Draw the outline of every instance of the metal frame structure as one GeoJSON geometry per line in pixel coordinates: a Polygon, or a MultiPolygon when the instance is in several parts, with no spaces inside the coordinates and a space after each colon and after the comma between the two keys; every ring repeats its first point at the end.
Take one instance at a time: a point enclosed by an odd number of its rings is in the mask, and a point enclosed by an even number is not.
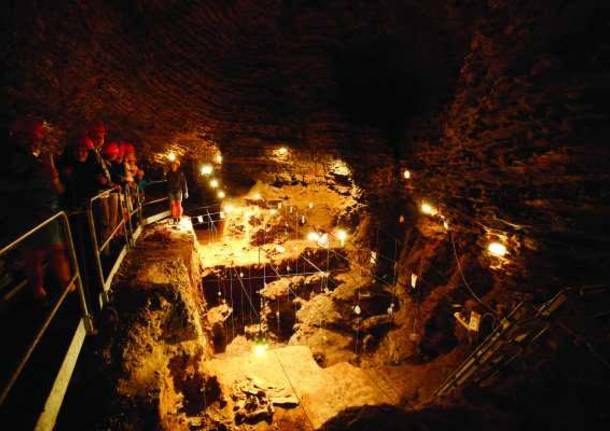
{"type": "Polygon", "coordinates": [[[76,287],[79,295],[81,310],[81,316],[75,333],[72,338],[66,355],[59,369],[43,410],[38,419],[35,430],[52,429],[57,416],[71,376],[74,370],[78,356],[86,335],[94,332],[93,323],[87,302],[83,284],[81,278],[70,227],[67,215],[62,211],[47,219],[7,245],[0,250],[0,257],[12,250],[18,248],[27,239],[34,236],[44,228],[54,223],[61,223],[63,228],[64,240],[69,256],[72,274],[68,283],[63,288],[59,297],[35,334],[26,351],[22,356],[3,389],[0,395],[0,407],[4,404],[14,386],[46,332],[70,292],[76,287]]]}

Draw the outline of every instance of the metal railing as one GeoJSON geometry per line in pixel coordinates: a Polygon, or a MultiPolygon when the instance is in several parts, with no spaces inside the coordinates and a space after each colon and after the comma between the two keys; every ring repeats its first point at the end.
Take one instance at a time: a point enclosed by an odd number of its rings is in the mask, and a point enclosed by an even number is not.
{"type": "Polygon", "coordinates": [[[130,235],[127,224],[127,213],[124,196],[121,192],[112,189],[103,191],[90,199],[88,206],[88,213],[89,231],[93,247],[95,270],[97,280],[99,284],[100,294],[99,300],[101,308],[108,301],[108,291],[114,275],[118,269],[130,246],[131,242],[130,235]],[[110,246],[113,240],[121,233],[124,235],[125,242],[120,249],[117,257],[114,262],[110,262],[110,267],[109,271],[105,271],[102,259],[102,254],[110,254],[110,246]],[[119,210],[120,221],[114,227],[106,219],[106,224],[102,223],[101,238],[98,239],[98,227],[95,220],[96,209],[94,205],[99,201],[100,210],[103,214],[104,218],[108,217],[110,212],[119,210]],[[109,207],[117,205],[117,208],[112,209],[109,207]],[[117,203],[111,200],[117,198],[117,203]]]}
{"type": "MultiPolygon", "coordinates": [[[[109,290],[114,277],[129,249],[133,246],[144,225],[163,218],[169,214],[167,210],[145,217],[144,209],[168,200],[167,196],[143,202],[140,188],[126,188],[122,191],[111,189],[103,191],[90,199],[85,212],[88,235],[92,243],[89,247],[81,245],[80,253],[86,255],[92,251],[90,258],[83,256],[84,260],[79,263],[76,252],[68,215],[64,212],[59,212],[22,235],[0,250],[0,258],[4,258],[10,252],[20,248],[27,239],[34,237],[53,223],[60,223],[63,228],[63,238],[72,271],[69,282],[62,289],[51,309],[35,332],[32,342],[24,348],[24,352],[19,358],[0,395],[0,408],[4,405],[42,339],[73,289],[77,288],[80,303],[81,313],[76,330],[71,336],[69,345],[63,353],[64,358],[37,422],[35,429],[49,429],[53,428],[79,354],[86,335],[94,333],[92,292],[99,293],[99,311],[107,303],[109,290]],[[93,273],[87,284],[83,281],[83,270],[88,268],[93,273]],[[118,250],[114,243],[120,238],[118,250]],[[113,216],[108,214],[116,210],[113,216]]],[[[18,286],[10,290],[10,299],[27,287],[28,281],[19,279],[15,282],[18,286]]],[[[162,184],[167,181],[156,181],[151,184],[162,184]]]]}
{"type": "MultiPolygon", "coordinates": [[[[78,326],[82,335],[78,337],[73,337],[69,351],[73,352],[77,356],[83,341],[85,333],[91,334],[93,330],[93,324],[80,274],[69,222],[66,213],[62,211],[44,221],[5,246],[0,251],[1,258],[11,251],[24,246],[26,240],[36,237],[43,229],[48,228],[53,224],[60,223],[63,228],[63,243],[65,244],[70,262],[71,274],[69,280],[66,285],[62,287],[59,295],[48,314],[34,333],[34,337],[27,347],[24,354],[19,358],[15,367],[4,386],[0,395],[0,408],[4,404],[35,350],[42,340],[51,324],[57,316],[69,293],[76,287],[79,297],[81,313],[78,326]]],[[[60,407],[54,408],[48,405],[48,399],[43,414],[39,419],[39,423],[50,420],[54,421],[60,407]]],[[[75,366],[75,356],[69,360],[64,360],[58,374],[70,376],[75,366]]],[[[67,386],[63,379],[56,379],[51,392],[56,392],[57,385],[62,398],[67,386]]]]}
{"type": "MultiPolygon", "coordinates": [[[[161,197],[149,200],[145,200],[140,204],[141,223],[146,224],[152,223],[170,215],[170,213],[167,207],[161,211],[155,211],[156,207],[155,206],[164,202],[168,202],[169,198],[165,189],[164,189],[161,197]],[[147,213],[152,209],[152,214],[147,213]]],[[[157,180],[149,182],[144,191],[147,195],[151,193],[150,188],[160,185],[167,185],[167,180],[157,180]]]]}

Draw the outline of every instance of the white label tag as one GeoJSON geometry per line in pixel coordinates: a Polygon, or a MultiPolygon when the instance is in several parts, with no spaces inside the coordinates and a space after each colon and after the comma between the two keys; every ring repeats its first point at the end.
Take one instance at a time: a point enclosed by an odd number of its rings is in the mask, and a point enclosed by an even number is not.
{"type": "Polygon", "coordinates": [[[471,311],[469,325],[469,330],[474,332],[478,332],[479,331],[480,321],[481,315],[475,311],[471,311]]]}

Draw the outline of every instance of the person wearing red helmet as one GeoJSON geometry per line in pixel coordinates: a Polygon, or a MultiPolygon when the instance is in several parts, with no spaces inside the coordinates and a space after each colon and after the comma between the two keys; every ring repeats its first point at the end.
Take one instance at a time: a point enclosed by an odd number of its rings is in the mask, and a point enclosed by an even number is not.
{"type": "Polygon", "coordinates": [[[123,185],[125,181],[125,170],[123,166],[123,161],[122,152],[123,148],[121,144],[116,142],[111,142],[104,145],[104,160],[110,174],[112,183],[116,185],[123,185]]]}
{"type": "MultiPolygon", "coordinates": [[[[46,125],[42,120],[27,118],[13,123],[6,175],[0,179],[0,195],[7,199],[4,205],[10,206],[10,210],[4,213],[6,219],[2,221],[3,238],[17,237],[53,215],[59,210],[59,196],[64,190],[52,156],[45,148],[46,125]]],[[[44,299],[47,295],[44,283],[44,260],[48,257],[50,261],[50,266],[62,287],[66,286],[70,278],[70,269],[66,254],[60,224],[51,223],[24,241],[23,248],[29,284],[36,299],[44,299]]]]}
{"type": "Polygon", "coordinates": [[[62,165],[61,173],[63,181],[66,186],[65,201],[67,206],[72,209],[86,208],[89,199],[97,193],[98,187],[97,176],[104,174],[97,169],[97,165],[92,154],[92,150],[94,146],[93,142],[88,136],[84,135],[64,153],[64,157],[62,165]]]}
{"type": "MultiPolygon", "coordinates": [[[[104,153],[104,161],[110,175],[111,181],[111,186],[116,188],[119,192],[125,184],[125,169],[121,155],[122,145],[118,142],[111,142],[104,145],[103,149],[104,153]]],[[[120,199],[122,199],[122,195],[117,194],[113,194],[108,197],[109,213],[109,223],[111,227],[116,226],[119,220],[120,204],[120,199]]]]}
{"type": "Polygon", "coordinates": [[[87,135],[93,144],[92,151],[95,157],[96,162],[99,166],[99,170],[103,173],[98,176],[98,182],[100,185],[100,191],[104,190],[110,187],[112,183],[110,174],[107,167],[102,154],[102,150],[105,142],[106,132],[106,128],[103,122],[100,121],[96,123],[88,130],[87,135]]]}
{"type": "MultiPolygon", "coordinates": [[[[96,166],[95,170],[99,172],[97,179],[99,186],[98,193],[114,187],[110,173],[106,162],[103,156],[102,151],[105,141],[107,131],[103,122],[99,121],[91,126],[87,132],[87,136],[90,138],[94,145],[92,152],[96,166]]],[[[115,198],[109,199],[105,197],[99,200],[102,216],[102,236],[105,240],[111,232],[115,224],[113,220],[117,218],[113,215],[118,213],[118,202],[115,198]]]]}

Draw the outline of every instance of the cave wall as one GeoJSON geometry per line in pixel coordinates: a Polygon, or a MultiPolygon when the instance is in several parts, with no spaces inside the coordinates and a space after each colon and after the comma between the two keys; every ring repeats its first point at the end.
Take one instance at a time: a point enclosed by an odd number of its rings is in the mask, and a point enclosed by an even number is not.
{"type": "Polygon", "coordinates": [[[590,273],[607,264],[608,227],[604,220],[607,209],[608,179],[606,175],[609,153],[606,145],[608,110],[605,100],[608,96],[608,41],[604,36],[608,28],[607,7],[590,1],[573,4],[538,1],[523,3],[495,1],[488,4],[484,16],[475,25],[460,73],[455,97],[442,116],[439,140],[418,140],[415,145],[417,172],[414,180],[418,194],[438,203],[448,217],[470,230],[498,231],[514,239],[512,260],[527,283],[595,283],[607,275],[590,273]]]}
{"type": "MultiPolygon", "coordinates": [[[[553,290],[571,284],[593,284],[607,279],[608,247],[607,202],[609,149],[604,143],[608,134],[607,84],[609,75],[608,58],[608,7],[597,2],[561,3],[541,1],[517,2],[470,2],[471,8],[455,6],[454,11],[470,24],[469,40],[451,99],[444,107],[420,122],[411,123],[398,142],[403,158],[356,161],[357,169],[369,201],[378,208],[377,221],[391,233],[409,239],[417,219],[432,229],[442,231],[443,221],[447,221],[456,241],[458,253],[477,262],[483,271],[494,266],[494,281],[510,288],[548,296],[553,290]],[[485,257],[485,245],[494,238],[508,245],[509,258],[500,266],[485,257]],[[422,200],[432,203],[440,211],[438,216],[415,215],[422,200]],[[411,171],[413,177],[406,181],[402,176],[404,167],[411,171]],[[399,223],[400,214],[406,222],[399,223]]],[[[417,271],[415,263],[408,270],[417,271]]]]}

